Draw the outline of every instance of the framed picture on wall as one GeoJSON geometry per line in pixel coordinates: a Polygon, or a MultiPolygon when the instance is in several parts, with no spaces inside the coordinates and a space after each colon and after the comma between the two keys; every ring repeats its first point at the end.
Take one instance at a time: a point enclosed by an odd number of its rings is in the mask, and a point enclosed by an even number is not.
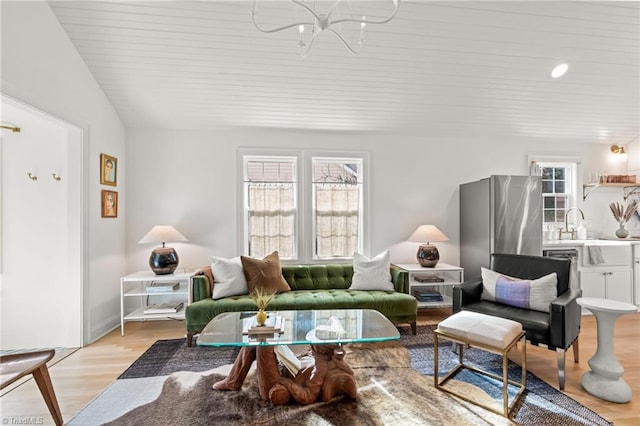
{"type": "Polygon", "coordinates": [[[102,217],[105,218],[113,218],[117,217],[118,207],[118,192],[109,190],[102,190],[101,203],[102,209],[101,207],[102,217]]]}
{"type": "Polygon", "coordinates": [[[117,158],[106,154],[100,154],[100,171],[101,169],[100,177],[101,175],[100,182],[101,184],[113,186],[117,186],[117,158]]]}

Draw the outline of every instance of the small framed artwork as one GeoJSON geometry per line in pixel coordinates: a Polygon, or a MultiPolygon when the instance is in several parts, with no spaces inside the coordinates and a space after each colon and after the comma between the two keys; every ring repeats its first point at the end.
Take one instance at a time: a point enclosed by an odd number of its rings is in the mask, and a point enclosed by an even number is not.
{"type": "Polygon", "coordinates": [[[102,218],[113,218],[117,217],[118,207],[118,192],[109,190],[102,190],[102,195],[101,199],[102,201],[101,206],[102,218]]]}
{"type": "Polygon", "coordinates": [[[117,186],[117,158],[106,154],[100,154],[100,166],[101,174],[100,183],[106,185],[117,186]]]}

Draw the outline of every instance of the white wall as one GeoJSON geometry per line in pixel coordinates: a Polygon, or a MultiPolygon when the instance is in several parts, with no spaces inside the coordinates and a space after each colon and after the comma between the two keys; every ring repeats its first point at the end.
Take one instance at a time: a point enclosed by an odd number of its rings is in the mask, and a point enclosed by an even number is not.
{"type": "MultiPolygon", "coordinates": [[[[598,172],[602,174],[635,174],[638,183],[640,183],[640,141],[637,137],[634,141],[630,141],[625,147],[628,154],[626,162],[621,156],[612,153],[610,149],[611,144],[601,144],[595,145],[588,152],[585,162],[583,175],[585,183],[590,183],[594,181],[594,173],[598,172]]],[[[609,203],[616,202],[625,203],[623,188],[615,187],[600,187],[587,191],[582,207],[590,230],[596,237],[609,238],[615,238],[615,232],[619,226],[609,208],[609,203]]],[[[636,236],[640,235],[640,221],[637,214],[636,218],[630,226],[634,227],[632,234],[636,236]]]]}
{"type": "Polygon", "coordinates": [[[127,232],[128,272],[147,268],[147,260],[152,247],[138,245],[137,241],[155,224],[173,224],[189,239],[189,243],[172,244],[180,254],[182,267],[197,267],[207,264],[209,255],[233,256],[239,254],[236,236],[238,212],[237,192],[236,151],[238,147],[302,147],[313,149],[365,150],[370,152],[370,191],[371,255],[393,246],[394,261],[413,261],[418,245],[403,243],[419,224],[434,223],[450,238],[450,242],[438,243],[442,261],[456,264],[459,259],[458,243],[459,239],[458,185],[494,174],[528,174],[527,155],[533,154],[571,155],[588,158],[587,163],[595,158],[589,152],[598,146],[583,144],[559,145],[555,141],[525,140],[458,140],[429,138],[425,136],[351,133],[326,133],[261,129],[245,130],[224,128],[214,132],[180,131],[162,131],[135,129],[127,133],[128,184],[127,199],[128,209],[127,232]]]}
{"type": "Polygon", "coordinates": [[[636,181],[640,184],[640,137],[639,137],[629,143],[626,147],[628,154],[628,174],[636,174],[636,181]]]}
{"type": "MultiPolygon", "coordinates": [[[[113,108],[58,22],[46,2],[37,1],[21,2],[0,1],[2,42],[1,87],[3,93],[82,128],[84,136],[84,163],[85,251],[84,274],[85,322],[84,326],[85,342],[93,341],[119,323],[119,279],[125,269],[125,168],[125,129],[113,108]],[[120,193],[119,217],[115,219],[101,219],[100,210],[99,153],[106,153],[119,158],[118,187],[114,188],[120,193]]],[[[41,273],[35,264],[33,273],[41,273]]]]}

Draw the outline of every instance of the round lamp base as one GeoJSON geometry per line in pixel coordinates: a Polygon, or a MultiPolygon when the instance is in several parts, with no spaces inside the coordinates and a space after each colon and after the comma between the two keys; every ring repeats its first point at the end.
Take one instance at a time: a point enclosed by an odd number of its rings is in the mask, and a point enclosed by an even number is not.
{"type": "Polygon", "coordinates": [[[178,266],[179,259],[175,249],[168,247],[160,247],[153,250],[149,260],[149,265],[152,271],[157,275],[163,275],[172,274],[178,266]]]}
{"type": "Polygon", "coordinates": [[[423,267],[430,267],[432,268],[436,266],[439,260],[439,253],[437,249],[434,245],[421,245],[418,250],[417,255],[417,259],[419,264],[423,267]]]}

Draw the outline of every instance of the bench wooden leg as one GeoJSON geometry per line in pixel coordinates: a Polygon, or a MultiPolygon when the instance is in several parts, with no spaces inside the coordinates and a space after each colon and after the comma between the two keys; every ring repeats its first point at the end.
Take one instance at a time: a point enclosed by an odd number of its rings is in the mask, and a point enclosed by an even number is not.
{"type": "Polygon", "coordinates": [[[411,330],[412,330],[412,334],[415,335],[417,334],[417,326],[416,321],[412,321],[414,322],[410,322],[411,330]]]}
{"type": "Polygon", "coordinates": [[[63,419],[61,413],[54,390],[47,367],[45,363],[32,372],[33,376],[38,386],[48,408],[54,420],[55,424],[59,426],[63,424],[63,419]]]}

